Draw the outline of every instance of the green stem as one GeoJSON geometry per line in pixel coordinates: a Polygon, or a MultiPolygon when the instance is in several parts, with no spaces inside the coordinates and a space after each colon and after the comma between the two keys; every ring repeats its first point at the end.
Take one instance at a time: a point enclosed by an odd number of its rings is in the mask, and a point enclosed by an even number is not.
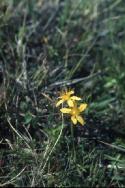
{"type": "Polygon", "coordinates": [[[62,135],[63,130],[64,126],[64,122],[63,113],[62,115],[62,125],[61,130],[58,137],[57,138],[57,139],[54,144],[46,159],[46,161],[44,163],[43,167],[41,171],[43,173],[48,161],[49,161],[51,155],[56,147],[56,146],[58,143],[62,135]]]}
{"type": "Polygon", "coordinates": [[[74,128],[72,123],[71,126],[71,134],[73,147],[73,158],[75,162],[76,160],[76,153],[75,149],[74,136],[74,128]]]}

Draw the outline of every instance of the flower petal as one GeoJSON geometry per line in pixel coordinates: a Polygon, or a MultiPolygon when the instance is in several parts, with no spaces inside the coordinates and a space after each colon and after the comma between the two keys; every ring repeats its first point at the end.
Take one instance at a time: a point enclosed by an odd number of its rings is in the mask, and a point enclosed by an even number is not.
{"type": "Polygon", "coordinates": [[[71,99],[74,100],[78,100],[76,101],[81,100],[81,98],[76,96],[72,96],[71,99]]]}
{"type": "Polygon", "coordinates": [[[59,110],[63,113],[70,113],[71,111],[71,109],[67,108],[63,108],[59,110]]]}
{"type": "Polygon", "coordinates": [[[59,96],[61,97],[57,97],[60,99],[62,99],[62,96],[59,96]]]}
{"type": "Polygon", "coordinates": [[[87,108],[87,104],[85,103],[83,104],[81,104],[79,108],[80,113],[81,112],[83,111],[87,108]]]}
{"type": "Polygon", "coordinates": [[[70,95],[74,94],[74,90],[70,90],[72,91],[68,91],[67,94],[70,95]]]}
{"type": "Polygon", "coordinates": [[[85,123],[83,118],[80,116],[76,116],[76,118],[80,124],[84,125],[84,123],[85,123]]]}
{"type": "Polygon", "coordinates": [[[77,124],[77,120],[75,116],[71,116],[71,119],[74,125],[75,124],[76,125],[77,124]]]}
{"type": "Polygon", "coordinates": [[[74,105],[72,100],[70,98],[69,100],[67,100],[68,105],[70,106],[68,107],[73,107],[74,105]]]}
{"type": "Polygon", "coordinates": [[[56,107],[57,107],[65,101],[62,99],[60,100],[56,103],[56,107]]]}

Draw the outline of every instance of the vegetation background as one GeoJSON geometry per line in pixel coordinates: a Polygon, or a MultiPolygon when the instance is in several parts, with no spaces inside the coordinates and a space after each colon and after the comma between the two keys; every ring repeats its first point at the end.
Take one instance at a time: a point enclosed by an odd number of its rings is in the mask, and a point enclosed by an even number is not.
{"type": "Polygon", "coordinates": [[[45,187],[49,186],[60,187],[125,187],[125,0],[35,0],[0,0],[0,186],[26,187],[41,186],[45,187]],[[85,126],[74,126],[74,135],[72,138],[70,130],[71,124],[69,119],[61,116],[59,109],[55,108],[55,102],[58,96],[58,93],[64,86],[74,88],[77,95],[84,98],[84,102],[88,103],[88,109],[84,115],[86,122],[85,126]]]}

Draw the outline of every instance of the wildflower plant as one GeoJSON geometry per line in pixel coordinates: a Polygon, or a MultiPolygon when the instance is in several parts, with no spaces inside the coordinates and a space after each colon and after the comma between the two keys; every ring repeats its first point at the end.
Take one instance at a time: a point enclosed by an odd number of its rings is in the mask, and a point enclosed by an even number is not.
{"type": "Polygon", "coordinates": [[[82,125],[86,124],[85,123],[85,122],[82,116],[81,115],[82,112],[87,108],[87,104],[86,103],[82,103],[79,105],[78,106],[78,101],[79,101],[83,100],[81,98],[74,95],[72,94],[74,94],[74,90],[71,90],[67,91],[67,89],[64,93],[63,91],[59,98],[61,100],[57,101],[56,106],[57,107],[61,105],[59,104],[63,104],[63,105],[64,107],[60,109],[61,112],[65,114],[69,114],[71,117],[71,119],[72,123],[76,125],[78,122],[82,125]],[[67,106],[65,107],[64,105],[68,105],[68,108],[67,106]]]}

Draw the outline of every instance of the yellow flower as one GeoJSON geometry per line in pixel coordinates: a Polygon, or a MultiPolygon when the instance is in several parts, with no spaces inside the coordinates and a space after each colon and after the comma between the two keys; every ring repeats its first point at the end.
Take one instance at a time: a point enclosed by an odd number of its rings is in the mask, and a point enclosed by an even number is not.
{"type": "Polygon", "coordinates": [[[74,106],[70,108],[63,108],[59,110],[63,113],[67,113],[71,115],[71,121],[74,122],[72,123],[76,125],[78,121],[81,125],[85,125],[83,124],[85,123],[83,118],[82,117],[81,115],[80,117],[80,113],[84,111],[87,107],[87,104],[83,103],[78,107],[77,106],[76,102],[75,104],[74,102],[74,106]]]}
{"type": "Polygon", "coordinates": [[[76,96],[70,96],[74,94],[74,91],[73,90],[67,91],[67,90],[63,92],[62,92],[59,98],[60,100],[56,103],[56,107],[57,107],[61,104],[66,101],[68,103],[69,107],[73,107],[73,101],[77,100],[77,101],[82,99],[76,96]]]}

